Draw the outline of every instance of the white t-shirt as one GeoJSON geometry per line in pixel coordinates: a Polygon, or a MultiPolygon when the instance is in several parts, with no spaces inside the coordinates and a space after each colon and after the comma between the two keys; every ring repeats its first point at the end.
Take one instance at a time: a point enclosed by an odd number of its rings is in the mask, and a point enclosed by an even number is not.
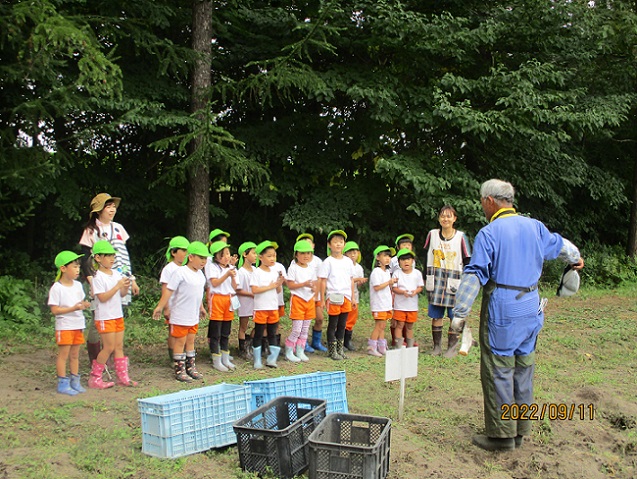
{"type": "MultiPolygon", "coordinates": [[[[274,269],[281,272],[283,276],[283,277],[287,279],[287,273],[285,268],[283,264],[276,262],[273,268],[274,269]]],[[[285,304],[284,297],[283,288],[281,288],[281,292],[277,293],[278,305],[278,306],[282,306],[285,304]]]]}
{"type": "MultiPolygon", "coordinates": [[[[363,278],[364,276],[364,271],[362,266],[358,263],[353,263],[354,273],[354,278],[363,278]]],[[[355,301],[358,305],[359,301],[359,285],[355,283],[354,298],[355,301]]]]}
{"type": "Polygon", "coordinates": [[[170,323],[182,326],[193,326],[199,324],[199,313],[202,301],[206,279],[202,271],[194,271],[186,265],[178,268],[171,276],[167,284],[167,288],[173,292],[171,298],[172,302],[170,316],[170,323]]]}
{"type": "MultiPolygon", "coordinates": [[[[159,281],[161,285],[165,284],[167,285],[173,273],[181,267],[173,261],[172,261],[165,265],[161,272],[159,281]]],[[[172,309],[172,305],[174,300],[174,296],[171,296],[168,303],[169,308],[172,309]]]]}
{"type": "Polygon", "coordinates": [[[387,282],[392,278],[388,267],[384,272],[380,267],[375,267],[369,277],[370,301],[370,310],[373,312],[383,312],[392,310],[392,298],[391,287],[388,286],[378,291],[376,291],[374,287],[387,282]]]}
{"type": "Polygon", "coordinates": [[[352,301],[352,279],[354,276],[354,270],[352,260],[345,256],[339,259],[330,256],[323,261],[319,270],[318,278],[327,279],[326,286],[326,295],[333,293],[342,294],[352,301]]]}
{"type": "MultiPolygon", "coordinates": [[[[49,293],[48,302],[48,306],[71,307],[84,300],[85,295],[82,284],[75,280],[71,286],[66,286],[57,281],[51,287],[49,293]]],[[[55,316],[55,330],[80,330],[85,328],[85,318],[82,310],[77,310],[68,313],[55,316]]]]}
{"type": "MultiPolygon", "coordinates": [[[[273,311],[278,310],[279,304],[276,288],[260,293],[256,294],[254,300],[254,311],[273,311]]],[[[270,268],[270,271],[265,271],[260,267],[255,269],[250,280],[250,285],[262,287],[270,285],[272,282],[276,282],[279,277],[278,270],[274,267],[270,268]]]]}
{"type": "MultiPolygon", "coordinates": [[[[205,276],[209,282],[212,279],[219,279],[231,269],[236,268],[233,266],[229,266],[226,268],[221,267],[218,263],[212,262],[207,262],[205,266],[205,276]]],[[[235,291],[232,285],[232,277],[228,276],[222,283],[215,287],[210,283],[210,287],[209,291],[213,294],[228,295],[234,295],[235,291]]]]}
{"type": "MultiPolygon", "coordinates": [[[[237,285],[237,291],[243,291],[251,294],[251,288],[250,283],[252,275],[256,268],[253,267],[252,272],[243,267],[242,267],[237,270],[237,275],[236,279],[237,285]]],[[[238,312],[239,317],[247,317],[253,315],[254,307],[254,297],[248,296],[239,296],[240,305],[238,312]]]]}
{"type": "MultiPolygon", "coordinates": [[[[293,262],[288,269],[287,279],[295,283],[303,283],[307,281],[316,281],[317,279],[316,271],[309,264],[305,267],[301,267],[295,262],[293,262]]],[[[314,300],[315,294],[310,287],[306,286],[290,290],[291,294],[299,297],[306,301],[314,300]]]]}
{"type": "MultiPolygon", "coordinates": [[[[394,286],[404,291],[414,291],[419,287],[424,287],[424,282],[422,274],[419,270],[413,269],[411,273],[407,274],[400,269],[392,275],[399,280],[394,286]]],[[[394,294],[394,309],[400,311],[418,311],[419,307],[418,300],[418,295],[411,297],[407,297],[401,294],[394,294]]]]}
{"type": "Polygon", "coordinates": [[[107,301],[103,302],[98,299],[96,295],[107,292],[116,287],[118,282],[122,279],[122,275],[115,270],[111,270],[111,275],[106,274],[98,270],[95,274],[92,283],[93,294],[96,298],[95,305],[95,320],[111,320],[123,317],[122,301],[122,297],[119,290],[107,301]]]}

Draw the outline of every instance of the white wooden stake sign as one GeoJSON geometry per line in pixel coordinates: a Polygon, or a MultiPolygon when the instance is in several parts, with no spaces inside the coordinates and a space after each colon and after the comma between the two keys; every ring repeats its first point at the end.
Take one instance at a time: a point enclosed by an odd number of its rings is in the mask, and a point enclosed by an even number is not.
{"type": "Polygon", "coordinates": [[[398,420],[402,421],[404,406],[405,384],[405,378],[417,377],[418,367],[418,347],[412,347],[410,348],[402,347],[401,348],[387,351],[385,365],[385,382],[391,381],[400,380],[400,392],[398,420]]]}

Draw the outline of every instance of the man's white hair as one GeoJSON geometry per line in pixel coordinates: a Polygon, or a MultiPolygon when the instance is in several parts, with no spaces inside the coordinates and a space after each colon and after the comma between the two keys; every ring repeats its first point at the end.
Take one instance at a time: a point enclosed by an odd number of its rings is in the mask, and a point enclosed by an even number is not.
{"type": "Polygon", "coordinates": [[[480,190],[481,198],[493,197],[498,202],[505,202],[513,205],[515,194],[514,187],[508,182],[497,179],[490,179],[482,184],[480,190]]]}

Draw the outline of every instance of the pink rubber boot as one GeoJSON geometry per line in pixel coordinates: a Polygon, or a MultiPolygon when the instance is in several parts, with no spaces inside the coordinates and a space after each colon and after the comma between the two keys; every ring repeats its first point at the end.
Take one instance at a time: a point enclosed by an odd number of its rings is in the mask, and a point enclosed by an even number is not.
{"type": "Polygon", "coordinates": [[[106,389],[114,386],[114,382],[105,382],[101,379],[105,368],[105,364],[101,364],[94,360],[93,359],[92,365],[92,369],[89,376],[88,385],[89,388],[98,389],[106,389]]]}
{"type": "Polygon", "coordinates": [[[118,385],[129,386],[137,386],[138,382],[130,380],[128,373],[128,357],[122,357],[120,358],[115,358],[115,367],[117,378],[118,378],[117,383],[118,385]]]}

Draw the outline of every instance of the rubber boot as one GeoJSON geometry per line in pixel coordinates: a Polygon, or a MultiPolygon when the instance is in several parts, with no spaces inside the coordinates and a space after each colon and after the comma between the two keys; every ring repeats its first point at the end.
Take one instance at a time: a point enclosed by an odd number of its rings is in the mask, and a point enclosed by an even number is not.
{"type": "Polygon", "coordinates": [[[222,355],[220,354],[212,354],[213,366],[213,368],[221,372],[227,372],[229,371],[227,367],[222,363],[222,355]]]}
{"type": "Polygon", "coordinates": [[[445,358],[451,358],[455,357],[458,353],[457,349],[459,338],[459,334],[450,333],[448,336],[448,348],[444,355],[445,358]]]}
{"type": "Polygon", "coordinates": [[[73,389],[70,385],[70,377],[58,377],[58,381],[57,392],[61,394],[64,394],[72,396],[79,394],[79,391],[73,389]]]}
{"type": "Polygon", "coordinates": [[[316,350],[322,352],[328,352],[328,348],[324,347],[321,341],[322,337],[322,331],[314,331],[313,329],[312,334],[312,341],[311,346],[316,350]]]}
{"type": "Polygon", "coordinates": [[[396,349],[399,349],[403,347],[404,342],[404,338],[397,338],[395,339],[396,349]]]}
{"type": "Polygon", "coordinates": [[[186,353],[185,370],[187,375],[193,379],[197,380],[201,380],[204,376],[197,370],[196,365],[196,354],[192,352],[190,356],[189,353],[186,353]]]}
{"type": "Polygon", "coordinates": [[[231,362],[231,357],[229,353],[229,351],[221,351],[222,363],[229,370],[233,370],[237,367],[231,362]]]}
{"type": "Polygon", "coordinates": [[[316,351],[312,347],[310,343],[310,341],[306,341],[304,348],[304,352],[307,353],[313,353],[316,351]]]}
{"type": "Polygon", "coordinates": [[[174,359],[174,353],[172,348],[168,347],[167,349],[170,361],[172,362],[174,359]]]}
{"type": "Polygon", "coordinates": [[[175,354],[173,357],[174,363],[175,379],[181,382],[185,382],[187,383],[192,382],[193,379],[187,374],[186,369],[185,360],[186,362],[186,357],[185,352],[181,354],[175,354]]]}
{"type": "Polygon", "coordinates": [[[238,340],[239,346],[239,358],[243,360],[247,360],[246,340],[244,339],[240,339],[238,340]]]}
{"type": "Polygon", "coordinates": [[[432,326],[432,330],[433,348],[431,355],[436,356],[440,356],[442,353],[442,348],[441,344],[442,340],[442,326],[432,326]]]}
{"type": "Polygon", "coordinates": [[[344,340],[338,340],[338,338],[336,342],[337,346],[337,353],[341,358],[342,359],[348,359],[346,355],[345,356],[344,340]]]}
{"type": "Polygon", "coordinates": [[[94,343],[92,342],[88,342],[86,343],[86,347],[89,359],[90,364],[92,364],[93,360],[96,360],[98,355],[101,350],[101,344],[99,341],[94,343]]]}
{"type": "Polygon", "coordinates": [[[79,393],[83,393],[87,390],[81,386],[80,378],[80,374],[76,375],[71,374],[70,377],[70,387],[79,393]]]}
{"type": "Polygon", "coordinates": [[[485,450],[490,451],[507,451],[514,450],[516,446],[514,438],[493,438],[483,435],[477,435],[472,438],[472,443],[477,446],[485,450]]]}
{"type": "Polygon", "coordinates": [[[102,379],[102,374],[105,368],[105,364],[100,364],[94,359],[92,363],[92,368],[88,382],[88,387],[94,389],[106,389],[114,386],[115,384],[112,382],[104,382],[102,379]]]}
{"type": "Polygon", "coordinates": [[[270,355],[267,357],[266,362],[266,366],[274,368],[278,368],[277,361],[281,348],[278,346],[270,346],[270,355]]]}
{"type": "Polygon", "coordinates": [[[300,361],[304,362],[308,362],[309,358],[305,355],[304,349],[304,345],[298,344],[297,342],[295,349],[296,353],[296,356],[300,361]]]}
{"type": "Polygon", "coordinates": [[[252,337],[248,336],[246,336],[245,340],[246,356],[246,360],[248,361],[252,361],[253,359],[253,352],[252,341],[253,341],[252,337]]]}
{"type": "Polygon", "coordinates": [[[355,351],[356,349],[352,341],[353,330],[345,330],[344,343],[344,347],[349,351],[355,351]]]}
{"type": "Polygon", "coordinates": [[[132,381],[129,377],[128,370],[128,357],[123,357],[119,358],[114,359],[117,378],[117,384],[120,385],[131,387],[137,386],[138,383],[136,381],[132,381]]]}
{"type": "Polygon", "coordinates": [[[328,357],[333,360],[338,360],[338,361],[342,360],[342,358],[338,353],[337,344],[336,340],[328,343],[328,357]]]}
{"type": "Polygon", "coordinates": [[[407,348],[415,347],[414,346],[414,339],[412,338],[408,338],[404,340],[407,348]]]}
{"type": "Polygon", "coordinates": [[[268,337],[263,337],[262,340],[262,355],[266,357],[267,358],[270,354],[269,342],[267,338],[268,337]]]}
{"type": "Polygon", "coordinates": [[[301,359],[294,355],[294,347],[288,346],[286,343],[285,352],[285,356],[287,360],[294,363],[297,363],[301,362],[301,359]]]}
{"type": "Polygon", "coordinates": [[[376,340],[368,339],[368,346],[367,350],[368,354],[377,357],[382,357],[383,355],[379,352],[378,351],[378,341],[376,340]]]}
{"type": "Polygon", "coordinates": [[[253,347],[253,361],[254,359],[253,365],[254,369],[263,369],[262,361],[261,356],[261,347],[253,347]]]}
{"type": "Polygon", "coordinates": [[[387,341],[384,339],[379,339],[377,345],[378,343],[378,352],[382,354],[380,355],[385,355],[387,351],[387,341]]]}

